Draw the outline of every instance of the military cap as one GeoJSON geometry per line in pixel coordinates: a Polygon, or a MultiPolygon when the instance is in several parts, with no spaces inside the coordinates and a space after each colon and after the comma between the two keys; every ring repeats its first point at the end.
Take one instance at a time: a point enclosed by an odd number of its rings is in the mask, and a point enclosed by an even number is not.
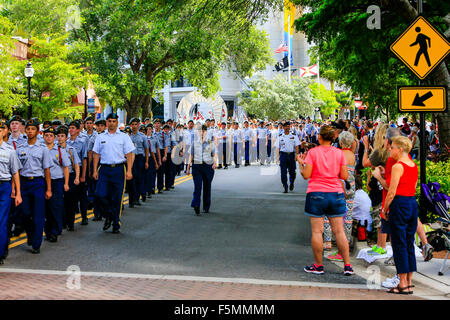
{"type": "Polygon", "coordinates": [[[40,123],[38,119],[34,118],[31,119],[26,122],[26,127],[30,126],[34,126],[39,129],[39,127],[40,123]]]}
{"type": "Polygon", "coordinates": [[[68,129],[67,126],[63,125],[62,125],[58,126],[58,127],[56,131],[56,134],[65,134],[67,137],[68,133],[68,129]]]}
{"type": "Polygon", "coordinates": [[[145,130],[146,129],[145,125],[140,125],[139,127],[139,131],[145,130]]]}
{"type": "Polygon", "coordinates": [[[12,121],[18,121],[23,123],[23,119],[19,116],[21,115],[13,115],[9,121],[10,124],[12,121]]]}
{"type": "Polygon", "coordinates": [[[54,125],[58,126],[62,125],[62,122],[59,120],[56,119],[52,121],[52,125],[54,125]]]}
{"type": "Polygon", "coordinates": [[[170,128],[170,126],[166,124],[161,128],[163,129],[170,128]]]}
{"type": "Polygon", "coordinates": [[[124,132],[127,133],[131,133],[132,131],[130,127],[128,126],[127,125],[124,129],[124,132]]]}
{"type": "Polygon", "coordinates": [[[227,124],[224,120],[223,122],[222,120],[221,125],[226,125],[227,124]]]}
{"type": "Polygon", "coordinates": [[[43,131],[44,135],[46,133],[54,133],[52,134],[56,135],[56,130],[51,126],[49,127],[44,130],[43,131]]]}
{"type": "Polygon", "coordinates": [[[100,119],[96,120],[94,124],[97,125],[101,124],[106,125],[106,121],[103,119],[100,119]]]}
{"type": "Polygon", "coordinates": [[[150,118],[146,118],[145,117],[144,122],[146,121],[150,121],[151,119],[150,118]]]}
{"type": "Polygon", "coordinates": [[[43,122],[43,126],[47,125],[51,126],[52,124],[52,122],[48,120],[47,120],[43,122]]]}
{"type": "Polygon", "coordinates": [[[94,118],[91,116],[89,116],[85,118],[84,121],[85,122],[90,121],[94,122],[94,118]]]}
{"type": "Polygon", "coordinates": [[[244,124],[249,122],[247,121],[247,119],[245,122],[244,120],[244,124]]]}
{"type": "Polygon", "coordinates": [[[145,125],[146,128],[153,128],[153,124],[151,123],[147,123],[149,124],[145,125]]]}
{"type": "Polygon", "coordinates": [[[282,125],[284,126],[288,126],[291,124],[289,123],[291,122],[287,121],[282,125]]]}
{"type": "Polygon", "coordinates": [[[117,113],[111,112],[113,113],[109,113],[106,118],[106,120],[113,119],[118,119],[119,117],[117,113]]]}
{"type": "Polygon", "coordinates": [[[75,126],[78,130],[80,128],[80,124],[79,120],[74,120],[69,123],[69,127],[71,126],[75,126]]]}
{"type": "Polygon", "coordinates": [[[170,122],[174,122],[173,121],[172,119],[168,119],[166,123],[170,122]]]}
{"type": "Polygon", "coordinates": [[[135,117],[134,116],[131,120],[130,118],[129,125],[133,123],[134,122],[135,122],[139,123],[140,121],[140,119],[135,117]]]}
{"type": "Polygon", "coordinates": [[[235,121],[234,120],[233,125],[237,124],[239,123],[235,121]]]}
{"type": "Polygon", "coordinates": [[[6,129],[7,128],[7,124],[6,121],[0,120],[0,129],[6,129]]]}
{"type": "Polygon", "coordinates": [[[161,120],[157,118],[157,119],[154,120],[154,123],[158,123],[157,122],[161,123],[161,120]]]}

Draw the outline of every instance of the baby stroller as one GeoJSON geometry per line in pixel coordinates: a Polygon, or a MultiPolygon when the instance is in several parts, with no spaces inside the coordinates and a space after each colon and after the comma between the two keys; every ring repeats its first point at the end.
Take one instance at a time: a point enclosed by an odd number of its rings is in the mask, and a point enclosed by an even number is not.
{"type": "Polygon", "coordinates": [[[437,275],[443,275],[444,270],[447,262],[450,250],[450,216],[449,212],[450,206],[450,198],[448,195],[438,192],[441,186],[436,182],[426,184],[422,184],[422,188],[425,196],[431,205],[432,211],[439,216],[436,221],[441,227],[431,232],[427,233],[428,241],[436,251],[447,251],[444,261],[437,275]]]}

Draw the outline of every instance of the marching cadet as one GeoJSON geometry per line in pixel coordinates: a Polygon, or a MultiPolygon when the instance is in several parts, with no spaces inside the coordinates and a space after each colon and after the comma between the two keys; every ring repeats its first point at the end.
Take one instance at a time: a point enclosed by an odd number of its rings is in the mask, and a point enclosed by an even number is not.
{"type": "Polygon", "coordinates": [[[101,202],[103,213],[106,219],[103,229],[105,231],[109,229],[113,225],[113,233],[120,233],[120,222],[125,184],[125,180],[132,180],[133,151],[135,150],[133,143],[128,135],[117,131],[118,125],[118,115],[115,113],[111,113],[106,117],[107,123],[107,130],[98,136],[93,147],[94,157],[94,171],[93,176],[97,181],[96,193],[101,202]]]}
{"type": "Polygon", "coordinates": [[[49,242],[56,242],[58,237],[62,232],[62,228],[64,212],[64,203],[63,194],[69,190],[69,166],[71,165],[68,153],[60,146],[55,145],[55,139],[56,129],[55,131],[51,125],[48,128],[44,130],[44,139],[48,148],[51,162],[50,172],[51,178],[52,197],[46,201],[46,218],[44,230],[45,230],[46,238],[49,242]]]}
{"type": "Polygon", "coordinates": [[[242,143],[244,139],[243,133],[242,132],[239,128],[239,126],[238,122],[234,122],[233,126],[235,127],[231,130],[231,134],[233,146],[233,151],[235,167],[238,168],[240,167],[242,152],[242,143]]]}
{"type": "Polygon", "coordinates": [[[242,130],[243,135],[244,139],[245,160],[245,166],[249,166],[250,164],[250,154],[253,136],[253,132],[249,126],[249,122],[248,121],[244,121],[244,127],[242,130]]]}
{"type": "Polygon", "coordinates": [[[154,136],[158,139],[158,143],[160,146],[160,155],[161,161],[159,169],[157,169],[157,185],[158,193],[162,194],[164,187],[164,177],[166,170],[166,165],[168,146],[168,138],[166,134],[161,130],[161,122],[158,118],[154,122],[154,136]]]}
{"type": "Polygon", "coordinates": [[[80,171],[80,183],[77,188],[77,203],[79,203],[79,208],[81,212],[82,220],[81,225],[88,225],[87,212],[87,207],[88,203],[87,194],[86,182],[87,164],[87,143],[85,139],[81,135],[81,123],[79,120],[75,120],[69,123],[69,138],[67,141],[67,145],[74,147],[77,151],[78,156],[81,162],[80,171]]]}
{"type": "Polygon", "coordinates": [[[280,153],[280,159],[281,181],[284,188],[284,193],[288,193],[287,176],[287,171],[289,171],[289,176],[290,184],[289,189],[292,191],[294,188],[294,183],[296,176],[296,166],[295,157],[299,152],[299,148],[300,142],[297,136],[291,133],[290,132],[290,123],[285,121],[284,126],[284,132],[279,137],[278,141],[280,153]]]}
{"type": "Polygon", "coordinates": [[[186,172],[187,166],[191,152],[191,149],[193,145],[194,137],[194,124],[193,120],[189,120],[188,122],[188,126],[186,130],[184,130],[183,145],[183,149],[184,161],[186,166],[184,172],[186,172]]]}
{"type": "Polygon", "coordinates": [[[74,147],[67,144],[68,136],[68,129],[64,124],[58,127],[56,133],[58,142],[58,146],[68,154],[70,162],[68,170],[69,172],[69,179],[68,183],[69,189],[64,191],[64,195],[63,199],[64,207],[63,226],[70,232],[74,231],[75,215],[76,214],[77,200],[78,186],[80,182],[80,169],[81,161],[78,155],[77,151],[74,147]]]}
{"type": "Polygon", "coordinates": [[[149,163],[149,149],[147,137],[142,133],[138,131],[139,129],[140,120],[137,118],[132,118],[129,123],[132,131],[130,137],[136,149],[135,158],[132,169],[133,179],[130,180],[131,186],[129,196],[129,207],[132,208],[136,205],[140,206],[141,204],[139,200],[141,196],[144,203],[146,199],[145,183],[144,176],[144,171],[148,169],[149,163]]]}
{"type": "Polygon", "coordinates": [[[11,134],[8,140],[8,144],[14,147],[16,151],[18,146],[27,142],[27,137],[21,132],[22,122],[24,122],[19,115],[13,115],[9,122],[9,126],[11,133],[11,134]]]}
{"type": "Polygon", "coordinates": [[[260,162],[261,165],[264,165],[265,161],[267,158],[267,150],[268,132],[266,128],[264,126],[264,121],[261,120],[259,123],[259,127],[257,129],[257,157],[260,162]]]}
{"type": "Polygon", "coordinates": [[[173,156],[172,162],[174,163],[175,167],[174,177],[176,176],[180,176],[184,166],[183,145],[184,131],[183,127],[181,124],[177,124],[174,133],[172,134],[172,138],[174,142],[175,146],[173,153],[174,157],[173,156]],[[174,156],[176,155],[177,157],[174,156]]]}
{"type": "Polygon", "coordinates": [[[155,191],[155,187],[156,173],[159,167],[161,162],[160,153],[160,149],[159,145],[158,140],[153,134],[153,125],[150,123],[146,125],[147,135],[146,135],[149,147],[149,165],[145,175],[146,179],[146,186],[147,198],[151,198],[155,191]]]}
{"type": "Polygon", "coordinates": [[[200,209],[202,188],[203,186],[203,212],[208,214],[211,204],[211,186],[214,175],[214,171],[216,167],[216,156],[214,143],[212,138],[208,138],[207,126],[203,125],[200,131],[200,133],[195,135],[192,154],[191,155],[187,170],[187,176],[190,172],[190,167],[192,167],[192,174],[194,182],[194,190],[193,199],[190,206],[193,207],[196,214],[200,216],[200,209]]]}
{"type": "Polygon", "coordinates": [[[228,141],[228,136],[226,128],[227,124],[226,122],[222,122],[221,125],[221,129],[218,130],[217,135],[217,141],[219,152],[219,164],[218,169],[222,169],[222,164],[224,169],[228,169],[227,155],[228,155],[227,149],[228,149],[227,143],[228,141]]]}
{"type": "Polygon", "coordinates": [[[14,197],[14,205],[19,206],[22,202],[20,184],[19,171],[21,168],[21,164],[14,149],[5,142],[4,143],[4,138],[7,133],[7,127],[6,123],[0,120],[0,265],[2,265],[8,253],[9,239],[9,217],[12,197],[14,197]]]}
{"type": "Polygon", "coordinates": [[[96,129],[96,135],[92,135],[88,143],[88,167],[92,169],[90,178],[92,182],[92,185],[94,197],[93,196],[94,202],[93,206],[94,212],[94,216],[93,221],[102,221],[101,206],[98,198],[95,194],[96,186],[97,181],[92,177],[93,171],[93,152],[92,150],[96,139],[98,135],[104,132],[106,128],[106,120],[100,119],[94,122],[96,129]]]}
{"type": "Polygon", "coordinates": [[[52,197],[50,168],[51,166],[51,160],[49,154],[48,149],[37,142],[37,138],[39,127],[39,122],[34,119],[30,119],[26,124],[25,130],[28,138],[27,143],[19,146],[16,150],[20,161],[23,167],[20,172],[20,180],[21,194],[23,202],[18,209],[23,218],[26,233],[28,238],[27,244],[32,246],[32,253],[36,254],[40,253],[40,245],[41,247],[45,220],[45,201],[52,197]]]}
{"type": "Polygon", "coordinates": [[[175,168],[174,164],[172,160],[172,150],[175,146],[176,145],[172,137],[173,131],[171,134],[170,129],[170,125],[166,124],[163,127],[163,134],[166,135],[165,142],[162,144],[166,143],[167,145],[166,161],[165,168],[165,191],[169,191],[170,189],[174,189],[174,176],[175,168]]]}
{"type": "Polygon", "coordinates": [[[271,123],[267,123],[266,125],[267,135],[267,146],[266,150],[267,154],[267,164],[270,164],[272,159],[272,152],[273,147],[272,140],[273,142],[272,136],[271,123]]]}
{"type": "Polygon", "coordinates": [[[86,136],[85,136],[87,152],[88,157],[87,157],[86,180],[86,184],[88,204],[88,209],[93,209],[94,196],[95,192],[94,183],[92,177],[92,162],[93,161],[89,162],[89,154],[90,152],[92,157],[92,149],[89,148],[90,144],[89,143],[92,137],[97,135],[97,133],[94,129],[94,118],[91,116],[87,116],[84,121],[84,125],[86,136]]]}

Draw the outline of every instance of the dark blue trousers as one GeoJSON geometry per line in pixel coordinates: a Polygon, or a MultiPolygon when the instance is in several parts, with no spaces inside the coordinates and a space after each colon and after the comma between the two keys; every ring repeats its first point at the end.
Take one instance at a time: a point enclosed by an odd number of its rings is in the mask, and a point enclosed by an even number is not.
{"type": "Polygon", "coordinates": [[[249,157],[250,151],[250,146],[249,141],[245,141],[245,163],[248,164],[249,164],[250,160],[250,155],[249,157]]]}
{"type": "Polygon", "coordinates": [[[293,152],[289,154],[284,152],[280,152],[280,159],[281,181],[282,183],[286,188],[287,184],[287,174],[289,171],[289,179],[291,184],[294,183],[296,177],[296,173],[295,171],[296,167],[295,160],[295,152],[293,152]]]}
{"type": "Polygon", "coordinates": [[[91,203],[94,201],[95,192],[96,180],[91,177],[89,177],[89,173],[92,173],[93,171],[93,163],[92,161],[90,167],[89,165],[89,170],[86,174],[87,193],[87,197],[90,204],[91,203]]]}
{"type": "Polygon", "coordinates": [[[174,175],[175,171],[175,167],[173,162],[172,161],[171,153],[168,152],[165,167],[165,187],[168,188],[174,185],[174,181],[175,177],[174,175]]]}
{"type": "Polygon", "coordinates": [[[120,219],[122,211],[122,205],[125,188],[125,177],[126,169],[125,165],[118,165],[120,166],[113,167],[101,166],[99,170],[99,175],[96,188],[96,195],[99,199],[102,207],[102,213],[106,219],[112,221],[113,228],[118,230],[120,227],[120,219]]]}
{"type": "Polygon", "coordinates": [[[397,274],[413,272],[417,271],[414,244],[414,236],[416,232],[418,221],[418,205],[415,197],[396,196],[389,207],[389,220],[391,240],[395,265],[397,270],[397,274]]]}
{"type": "Polygon", "coordinates": [[[60,235],[62,232],[62,228],[64,212],[64,201],[63,197],[64,191],[64,179],[63,178],[59,179],[51,179],[52,197],[48,200],[46,200],[46,220],[44,229],[47,238],[53,235],[56,236],[60,235]]]}
{"type": "Polygon", "coordinates": [[[167,161],[166,162],[162,161],[164,155],[164,151],[162,150],[160,150],[161,160],[161,165],[157,171],[157,189],[161,191],[164,189],[164,175],[166,170],[165,168],[167,161]]]}
{"type": "Polygon", "coordinates": [[[156,167],[154,162],[153,159],[149,159],[149,165],[148,169],[145,170],[145,191],[150,194],[155,187],[156,177],[156,167]]]}
{"type": "Polygon", "coordinates": [[[12,189],[11,182],[4,182],[0,184],[0,260],[4,255],[8,245],[9,233],[8,227],[11,203],[11,195],[12,189]]]}
{"type": "Polygon", "coordinates": [[[203,187],[203,210],[209,210],[211,203],[211,186],[214,175],[214,169],[212,169],[212,165],[204,164],[192,164],[192,173],[194,184],[194,188],[193,199],[191,203],[191,207],[200,207],[201,202],[201,198],[202,188],[203,187]]]}
{"type": "Polygon", "coordinates": [[[36,178],[32,180],[28,180],[21,177],[21,182],[20,180],[21,187],[22,203],[18,208],[23,218],[24,225],[28,240],[31,242],[33,249],[39,249],[42,243],[45,220],[45,194],[46,186],[44,178],[36,178]]]}
{"type": "Polygon", "coordinates": [[[145,182],[144,178],[145,162],[145,157],[142,155],[136,155],[135,160],[133,164],[132,171],[133,178],[130,182],[129,197],[130,204],[132,202],[136,202],[139,200],[140,196],[145,194],[145,182]]]}
{"type": "Polygon", "coordinates": [[[272,147],[272,143],[271,139],[268,140],[267,149],[267,155],[270,159],[271,155],[272,147]]]}
{"type": "Polygon", "coordinates": [[[234,161],[235,165],[240,165],[241,161],[242,148],[242,144],[238,142],[234,142],[236,143],[233,143],[233,147],[234,161]]]}
{"type": "Polygon", "coordinates": [[[69,191],[66,192],[64,191],[63,199],[64,207],[63,226],[74,227],[75,216],[77,212],[78,186],[74,184],[75,176],[75,172],[71,172],[69,176],[69,191]]]}

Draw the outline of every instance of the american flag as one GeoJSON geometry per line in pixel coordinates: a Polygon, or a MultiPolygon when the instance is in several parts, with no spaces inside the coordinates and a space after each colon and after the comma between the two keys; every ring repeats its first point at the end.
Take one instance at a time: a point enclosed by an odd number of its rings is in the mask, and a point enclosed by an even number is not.
{"type": "Polygon", "coordinates": [[[287,52],[289,51],[288,46],[286,46],[283,42],[275,51],[275,53],[287,52]]]}

